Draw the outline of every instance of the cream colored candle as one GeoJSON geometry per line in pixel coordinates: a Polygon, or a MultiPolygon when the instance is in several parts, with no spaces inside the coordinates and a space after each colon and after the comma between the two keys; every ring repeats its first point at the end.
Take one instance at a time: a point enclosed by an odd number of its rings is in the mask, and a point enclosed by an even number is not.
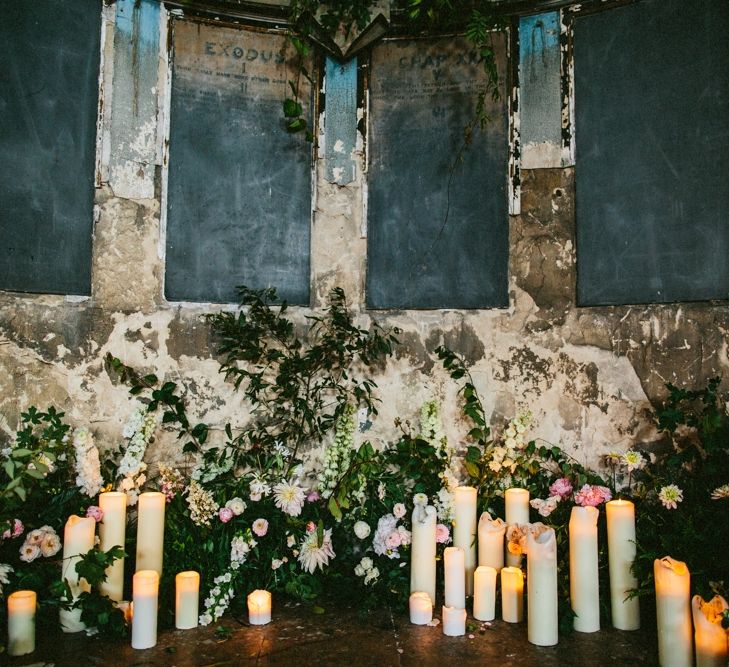
{"type": "Polygon", "coordinates": [[[692,638],[692,627],[690,605],[690,573],[685,563],[668,557],[654,560],[654,577],[655,581],[659,663],[663,667],[690,667],[693,661],[692,638]]]}
{"type": "MultiPolygon", "coordinates": [[[[510,488],[505,493],[505,521],[507,525],[524,525],[529,524],[529,503],[530,495],[528,489],[516,488],[510,488]]],[[[505,561],[508,566],[513,567],[517,567],[521,565],[522,558],[520,554],[513,554],[507,551],[505,561]]]]}
{"type": "Polygon", "coordinates": [[[421,591],[416,591],[411,594],[409,598],[409,603],[410,623],[418,625],[424,625],[432,622],[433,612],[433,605],[429,594],[421,591]]]}
{"type": "Polygon", "coordinates": [[[475,570],[474,581],[474,590],[473,615],[477,620],[488,621],[495,619],[495,610],[496,582],[497,572],[495,568],[487,566],[480,566],[475,570]]]}
{"type": "Polygon", "coordinates": [[[185,571],[177,574],[175,578],[176,590],[176,602],[175,627],[178,629],[189,629],[197,627],[198,621],[200,574],[195,571],[185,571]]]}
{"type": "Polygon", "coordinates": [[[10,594],[7,599],[8,623],[8,655],[13,656],[20,656],[32,653],[35,649],[35,620],[37,601],[36,592],[28,590],[21,590],[10,594]]]}
{"type": "Polygon", "coordinates": [[[478,562],[479,566],[488,566],[493,568],[498,572],[504,565],[504,556],[505,550],[504,537],[506,529],[506,523],[500,518],[492,519],[488,511],[481,514],[478,525],[478,562]]]}
{"type": "Polygon", "coordinates": [[[465,561],[465,590],[467,595],[473,595],[473,578],[477,560],[477,551],[476,547],[477,535],[477,492],[475,488],[467,486],[460,486],[455,489],[454,498],[454,519],[453,546],[463,549],[465,561]]]}
{"type": "Polygon", "coordinates": [[[434,606],[435,602],[436,590],[436,536],[437,514],[436,509],[432,506],[416,506],[412,514],[411,559],[411,571],[410,588],[411,592],[420,591],[428,593],[434,606]]]}
{"type": "Polygon", "coordinates": [[[467,614],[465,609],[456,608],[444,605],[442,608],[442,618],[443,634],[449,636],[460,636],[465,634],[466,620],[467,614]]]}
{"type": "MultiPolygon", "coordinates": [[[[103,517],[99,527],[100,549],[105,552],[115,546],[125,547],[126,516],[127,496],[124,492],[106,492],[99,495],[99,506],[103,513],[103,517]]],[[[115,561],[106,571],[106,580],[100,586],[100,592],[115,601],[121,601],[123,597],[124,571],[124,558],[115,561]]]]}
{"type": "Polygon", "coordinates": [[[557,577],[557,548],[555,530],[538,523],[530,526],[526,538],[528,606],[527,613],[529,642],[541,646],[550,646],[558,643],[558,600],[557,577]]]}
{"type": "Polygon", "coordinates": [[[621,630],[636,630],[640,628],[640,612],[638,596],[627,600],[629,590],[636,588],[638,583],[631,570],[636,554],[635,508],[633,502],[626,500],[612,500],[606,504],[611,610],[613,626],[621,630]]]}
{"type": "Polygon", "coordinates": [[[704,602],[701,596],[695,595],[692,599],[692,611],[695,633],[695,643],[696,663],[697,667],[726,667],[728,663],[728,638],[727,631],[721,625],[723,612],[729,608],[725,599],[717,594],[710,602],[704,602]]]}
{"type": "Polygon", "coordinates": [[[502,610],[502,618],[505,622],[514,623],[518,623],[523,621],[523,573],[521,569],[516,567],[505,567],[500,570],[501,586],[502,610]]]}
{"type": "Polygon", "coordinates": [[[133,575],[133,601],[131,646],[135,649],[146,649],[155,646],[157,642],[157,623],[159,574],[154,570],[140,570],[133,575]]]}
{"type": "Polygon", "coordinates": [[[598,555],[597,523],[599,515],[597,508],[576,506],[572,508],[569,526],[570,595],[572,609],[575,615],[573,622],[575,631],[588,633],[598,631],[600,627],[598,555]]]}
{"type": "Polygon", "coordinates": [[[463,549],[456,547],[447,547],[444,551],[444,588],[445,606],[460,609],[465,609],[465,555],[463,549]]]}
{"type": "Polygon", "coordinates": [[[161,577],[163,562],[164,523],[166,499],[164,494],[160,492],[146,492],[139,495],[138,508],[136,566],[136,571],[145,570],[155,570],[161,577]]]}
{"type": "Polygon", "coordinates": [[[272,597],[269,591],[257,589],[250,593],[247,598],[247,603],[249,618],[250,625],[265,625],[271,621],[272,605],[272,597]]]}
{"type": "MultiPolygon", "coordinates": [[[[75,568],[81,557],[94,547],[96,521],[92,518],[73,515],[67,520],[64,531],[63,558],[61,578],[68,581],[74,599],[82,593],[91,590],[84,578],[80,580],[75,568]]],[[[67,610],[61,609],[59,613],[62,630],[67,633],[78,632],[84,630],[86,626],[81,622],[81,609],[67,610]]]]}

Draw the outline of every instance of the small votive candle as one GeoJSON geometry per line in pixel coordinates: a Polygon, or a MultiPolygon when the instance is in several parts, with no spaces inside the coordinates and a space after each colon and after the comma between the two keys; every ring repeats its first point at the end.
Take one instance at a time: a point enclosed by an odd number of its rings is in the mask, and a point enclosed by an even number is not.
{"type": "Polygon", "coordinates": [[[269,591],[258,589],[250,593],[247,598],[247,602],[249,618],[250,625],[263,625],[269,623],[271,619],[272,597],[269,591]]]}
{"type": "Polygon", "coordinates": [[[523,573],[521,569],[516,567],[505,567],[500,571],[501,581],[502,609],[502,618],[505,622],[516,623],[523,621],[523,573]]]}
{"type": "Polygon", "coordinates": [[[178,629],[189,629],[197,627],[198,623],[199,595],[200,576],[198,572],[194,571],[185,571],[177,574],[175,579],[176,589],[176,604],[175,627],[178,629]]]}
{"type": "Polygon", "coordinates": [[[424,625],[432,622],[433,612],[433,608],[429,593],[417,591],[410,595],[409,601],[410,623],[418,625],[424,625]]]}
{"type": "Polygon", "coordinates": [[[442,610],[442,616],[443,634],[449,636],[461,636],[465,634],[466,620],[467,615],[465,609],[459,609],[443,605],[442,610]]]}
{"type": "Polygon", "coordinates": [[[21,590],[10,594],[7,599],[8,619],[8,654],[12,656],[20,656],[32,653],[35,649],[35,618],[37,601],[36,592],[28,590],[21,590]]]}
{"type": "Polygon", "coordinates": [[[144,649],[154,647],[157,641],[157,621],[159,576],[155,570],[140,570],[133,575],[133,600],[132,633],[131,644],[133,649],[144,649]]]}
{"type": "Polygon", "coordinates": [[[494,620],[495,614],[496,580],[497,572],[495,568],[488,566],[480,566],[475,570],[474,581],[473,615],[477,620],[486,621],[494,620]]]}

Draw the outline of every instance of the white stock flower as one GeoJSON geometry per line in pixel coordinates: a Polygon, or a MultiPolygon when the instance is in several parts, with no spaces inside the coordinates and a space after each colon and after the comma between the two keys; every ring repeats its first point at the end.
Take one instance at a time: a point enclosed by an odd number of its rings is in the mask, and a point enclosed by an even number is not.
{"type": "Polygon", "coordinates": [[[360,539],[364,539],[368,537],[371,533],[371,529],[369,525],[365,522],[360,520],[355,523],[353,529],[356,536],[360,539]]]}

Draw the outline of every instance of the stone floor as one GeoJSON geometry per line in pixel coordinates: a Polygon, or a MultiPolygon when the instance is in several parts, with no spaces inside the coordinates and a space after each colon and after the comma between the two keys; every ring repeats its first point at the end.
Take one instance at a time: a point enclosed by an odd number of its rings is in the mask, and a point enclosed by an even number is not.
{"type": "Polygon", "coordinates": [[[608,629],[589,635],[575,633],[561,638],[558,646],[545,648],[528,644],[526,624],[508,624],[498,620],[485,625],[469,618],[472,630],[462,637],[445,637],[440,626],[412,626],[405,615],[383,612],[362,618],[353,610],[340,610],[330,607],[322,614],[314,614],[309,607],[292,604],[274,607],[274,619],[270,625],[254,627],[232,617],[224,617],[222,624],[230,630],[228,637],[219,637],[212,626],[185,631],[170,630],[159,633],[157,646],[147,650],[134,650],[125,642],[51,632],[39,633],[36,652],[18,659],[0,655],[0,664],[29,667],[106,665],[184,667],[220,667],[238,665],[291,665],[399,666],[480,665],[558,667],[617,665],[654,665],[658,662],[655,635],[652,627],[636,632],[624,632],[608,629]]]}

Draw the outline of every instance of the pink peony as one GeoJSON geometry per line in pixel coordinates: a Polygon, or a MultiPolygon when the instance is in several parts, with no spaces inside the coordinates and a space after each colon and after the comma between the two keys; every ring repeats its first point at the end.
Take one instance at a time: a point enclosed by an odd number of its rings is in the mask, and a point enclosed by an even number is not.
{"type": "Polygon", "coordinates": [[[436,527],[436,542],[438,543],[445,544],[449,542],[451,538],[449,529],[446,525],[439,523],[436,527]]]}
{"type": "Polygon", "coordinates": [[[584,507],[591,506],[595,507],[610,499],[611,495],[610,491],[606,487],[594,486],[586,484],[575,494],[575,503],[584,507]]]}
{"type": "Polygon", "coordinates": [[[385,545],[387,549],[397,549],[402,543],[402,537],[399,532],[400,531],[395,530],[388,535],[385,539],[385,545]]]}
{"type": "Polygon", "coordinates": [[[220,508],[218,513],[220,521],[223,523],[227,523],[233,518],[234,514],[233,509],[226,507],[220,508]]]}
{"type": "Polygon", "coordinates": [[[559,496],[563,500],[570,496],[574,488],[568,478],[560,478],[553,483],[549,488],[550,496],[559,496]]]}
{"type": "Polygon", "coordinates": [[[258,518],[253,522],[252,526],[252,530],[257,536],[262,537],[266,535],[268,530],[269,524],[267,520],[263,518],[258,518]]]}
{"type": "Polygon", "coordinates": [[[609,502],[612,498],[612,494],[609,488],[602,486],[598,486],[594,488],[596,488],[603,498],[603,502],[609,502]]]}
{"type": "Polygon", "coordinates": [[[20,536],[24,530],[24,526],[21,520],[16,518],[14,519],[12,528],[9,528],[2,533],[2,539],[8,539],[12,537],[14,538],[20,536]]]}
{"type": "Polygon", "coordinates": [[[307,496],[306,497],[306,501],[311,503],[319,501],[321,498],[321,496],[318,491],[314,490],[314,491],[309,492],[307,496]]]}
{"type": "Polygon", "coordinates": [[[86,517],[89,518],[93,518],[97,523],[102,521],[104,514],[100,507],[92,505],[87,508],[86,517]]]}

